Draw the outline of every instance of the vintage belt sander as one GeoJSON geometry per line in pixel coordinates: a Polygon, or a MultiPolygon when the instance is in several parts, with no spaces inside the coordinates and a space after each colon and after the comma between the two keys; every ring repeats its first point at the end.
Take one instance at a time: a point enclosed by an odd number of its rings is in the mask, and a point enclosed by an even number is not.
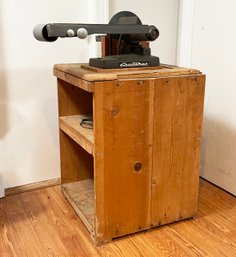
{"type": "Polygon", "coordinates": [[[106,69],[119,68],[127,68],[156,66],[160,65],[159,57],[153,56],[151,55],[151,51],[149,45],[149,41],[153,41],[159,37],[159,31],[155,26],[143,25],[138,16],[131,12],[123,11],[114,15],[108,24],[84,24],[62,23],[54,23],[38,25],[34,28],[34,35],[37,40],[43,41],[52,42],[58,39],[58,37],[65,38],[77,37],[84,40],[88,35],[95,34],[101,35],[96,37],[97,41],[102,41],[102,58],[91,58],[88,65],[106,69]]]}

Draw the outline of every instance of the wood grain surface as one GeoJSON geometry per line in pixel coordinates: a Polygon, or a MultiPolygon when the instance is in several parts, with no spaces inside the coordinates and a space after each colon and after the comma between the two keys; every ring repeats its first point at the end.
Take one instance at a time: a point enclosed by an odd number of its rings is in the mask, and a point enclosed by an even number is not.
{"type": "Polygon", "coordinates": [[[89,116],[83,115],[74,115],[72,116],[68,116],[60,117],[59,119],[60,129],[62,130],[76,142],[84,149],[90,154],[93,155],[93,150],[94,140],[93,129],[83,128],[80,124],[83,118],[87,118],[89,116]]]}
{"type": "Polygon", "coordinates": [[[117,83],[113,82],[108,82],[104,85],[97,83],[94,88],[94,122],[95,146],[94,162],[95,168],[94,173],[95,179],[95,214],[96,240],[100,241],[104,241],[127,234],[146,229],[150,227],[151,170],[152,168],[152,140],[150,130],[152,128],[153,118],[152,112],[153,106],[154,80],[147,80],[141,83],[131,80],[117,83]],[[135,170],[137,163],[140,169],[135,170]]]}
{"type": "Polygon", "coordinates": [[[77,213],[84,224],[92,235],[94,235],[94,183],[93,179],[87,179],[89,180],[84,180],[76,182],[64,184],[60,187],[62,187],[62,192],[73,207],[77,213]]]}
{"type": "Polygon", "coordinates": [[[93,178],[93,156],[89,154],[69,136],[61,130],[60,131],[60,153],[61,175],[61,182],[62,184],[66,183],[75,182],[87,179],[93,178]]]}
{"type": "Polygon", "coordinates": [[[148,78],[154,78],[170,76],[186,75],[199,74],[199,70],[187,68],[185,68],[162,64],[156,67],[133,68],[115,69],[103,69],[90,66],[86,65],[76,64],[56,64],[54,67],[54,75],[61,79],[86,91],[90,92],[94,92],[94,85],[90,82],[101,81],[107,81],[119,79],[125,79],[148,78]]]}
{"type": "Polygon", "coordinates": [[[151,222],[153,226],[164,224],[194,216],[197,212],[198,182],[199,173],[201,136],[203,111],[205,75],[199,75],[197,76],[186,76],[162,79],[156,80],[155,89],[154,120],[153,153],[152,191],[151,222]]]}
{"type": "MultiPolygon", "coordinates": [[[[67,69],[64,71],[63,71],[59,69],[54,68],[53,72],[55,76],[59,79],[75,86],[88,92],[93,92],[93,84],[87,81],[81,79],[77,77],[70,74],[69,75],[70,71],[69,69],[67,74],[67,69]]],[[[82,69],[81,70],[80,65],[77,65],[76,68],[77,71],[79,68],[80,72],[81,76],[82,76],[84,70],[85,72],[88,70],[82,69]]]]}
{"type": "Polygon", "coordinates": [[[87,92],[64,81],[60,79],[58,79],[58,109],[59,117],[66,116],[76,115],[83,114],[81,115],[87,114],[91,114],[93,111],[93,94],[87,92]]]}
{"type": "Polygon", "coordinates": [[[64,197],[61,192],[60,186],[28,192],[6,197],[0,200],[0,255],[4,257],[60,257],[106,257],[110,256],[115,257],[154,257],[158,256],[189,257],[195,257],[199,256],[204,257],[231,257],[236,256],[236,198],[222,190],[201,179],[198,212],[196,218],[162,226],[158,228],[113,240],[112,243],[99,247],[95,246],[82,222],[78,218],[76,213],[64,197]]]}

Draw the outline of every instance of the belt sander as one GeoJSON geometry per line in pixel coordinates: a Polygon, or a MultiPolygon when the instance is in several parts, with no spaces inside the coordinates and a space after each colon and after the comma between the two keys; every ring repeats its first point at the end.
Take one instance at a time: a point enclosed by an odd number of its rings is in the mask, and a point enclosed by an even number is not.
{"type": "Polygon", "coordinates": [[[123,11],[114,15],[108,24],[59,23],[42,24],[35,26],[33,33],[35,38],[40,41],[53,42],[59,38],[70,38],[77,37],[84,40],[88,35],[96,34],[96,40],[102,43],[102,58],[90,58],[88,65],[104,69],[123,68],[148,67],[160,65],[159,57],[153,56],[151,54],[151,50],[148,42],[156,40],[159,36],[159,31],[154,25],[143,25],[138,16],[131,12],[123,11]]]}

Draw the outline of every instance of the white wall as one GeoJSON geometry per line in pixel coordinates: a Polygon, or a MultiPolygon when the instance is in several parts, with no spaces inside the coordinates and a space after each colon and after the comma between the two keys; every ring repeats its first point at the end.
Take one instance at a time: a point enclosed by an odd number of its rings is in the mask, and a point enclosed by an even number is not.
{"type": "Polygon", "coordinates": [[[151,44],[152,54],[160,57],[160,61],[163,63],[176,64],[177,37],[178,29],[178,18],[179,4],[179,0],[159,0],[139,1],[129,0],[131,1],[123,0],[110,0],[110,16],[113,16],[116,12],[125,10],[133,12],[138,15],[141,20],[143,24],[154,25],[159,29],[160,33],[160,37],[155,41],[151,44]]]}
{"type": "Polygon", "coordinates": [[[75,62],[86,62],[88,59],[88,47],[87,40],[78,42],[78,39],[59,40],[54,43],[45,43],[36,41],[31,34],[34,26],[39,23],[56,22],[84,22],[88,21],[88,9],[87,2],[80,0],[75,0],[67,1],[59,0],[55,1],[51,0],[32,1],[24,0],[1,0],[0,3],[0,186],[3,182],[5,188],[59,177],[59,155],[58,140],[57,117],[57,101],[56,80],[52,74],[52,67],[54,63],[75,62]]]}
{"type": "Polygon", "coordinates": [[[201,174],[203,177],[236,195],[236,72],[235,70],[236,66],[235,62],[236,58],[236,21],[235,16],[236,4],[235,0],[220,1],[210,0],[206,1],[202,0],[196,0],[194,6],[193,24],[192,39],[192,43],[191,66],[202,70],[207,76],[203,137],[202,154],[202,165],[201,174]]]}
{"type": "MultiPolygon", "coordinates": [[[[65,1],[61,0],[54,1],[50,0],[33,1],[21,0],[0,0],[0,7],[0,197],[3,187],[10,187],[59,177],[59,157],[57,111],[57,101],[56,80],[52,74],[52,66],[56,63],[87,62],[89,56],[96,54],[95,45],[91,39],[80,41],[76,39],[62,39],[52,43],[44,43],[36,41],[31,34],[35,24],[53,22],[107,22],[107,16],[109,5],[109,0],[90,0],[86,1],[78,0],[65,1]]],[[[144,23],[156,25],[160,31],[161,35],[159,39],[152,44],[153,54],[160,57],[162,63],[176,64],[176,50],[179,0],[151,1],[147,3],[134,1],[110,0],[110,16],[121,10],[129,10],[138,14],[144,23]]]]}

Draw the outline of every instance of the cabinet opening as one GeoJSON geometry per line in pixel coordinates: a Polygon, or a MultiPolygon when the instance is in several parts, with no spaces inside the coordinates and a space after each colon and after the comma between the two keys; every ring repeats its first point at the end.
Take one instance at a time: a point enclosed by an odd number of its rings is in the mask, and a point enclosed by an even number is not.
{"type": "Polygon", "coordinates": [[[61,168],[62,190],[65,196],[80,217],[86,227],[93,233],[94,221],[94,187],[93,156],[91,155],[78,144],[69,136],[64,132],[60,129],[60,141],[61,147],[60,151],[61,163],[61,168]]]}
{"type": "Polygon", "coordinates": [[[59,118],[59,125],[61,130],[62,130],[78,144],[85,150],[90,154],[93,155],[93,142],[94,144],[93,126],[88,126],[83,123],[84,119],[88,120],[92,122],[93,116],[93,94],[83,90],[62,80],[58,79],[58,84],[59,118]]]}
{"type": "Polygon", "coordinates": [[[92,117],[93,111],[93,94],[89,92],[83,90],[62,80],[58,79],[58,97],[59,113],[59,117],[77,115],[91,115],[92,117]]]}

